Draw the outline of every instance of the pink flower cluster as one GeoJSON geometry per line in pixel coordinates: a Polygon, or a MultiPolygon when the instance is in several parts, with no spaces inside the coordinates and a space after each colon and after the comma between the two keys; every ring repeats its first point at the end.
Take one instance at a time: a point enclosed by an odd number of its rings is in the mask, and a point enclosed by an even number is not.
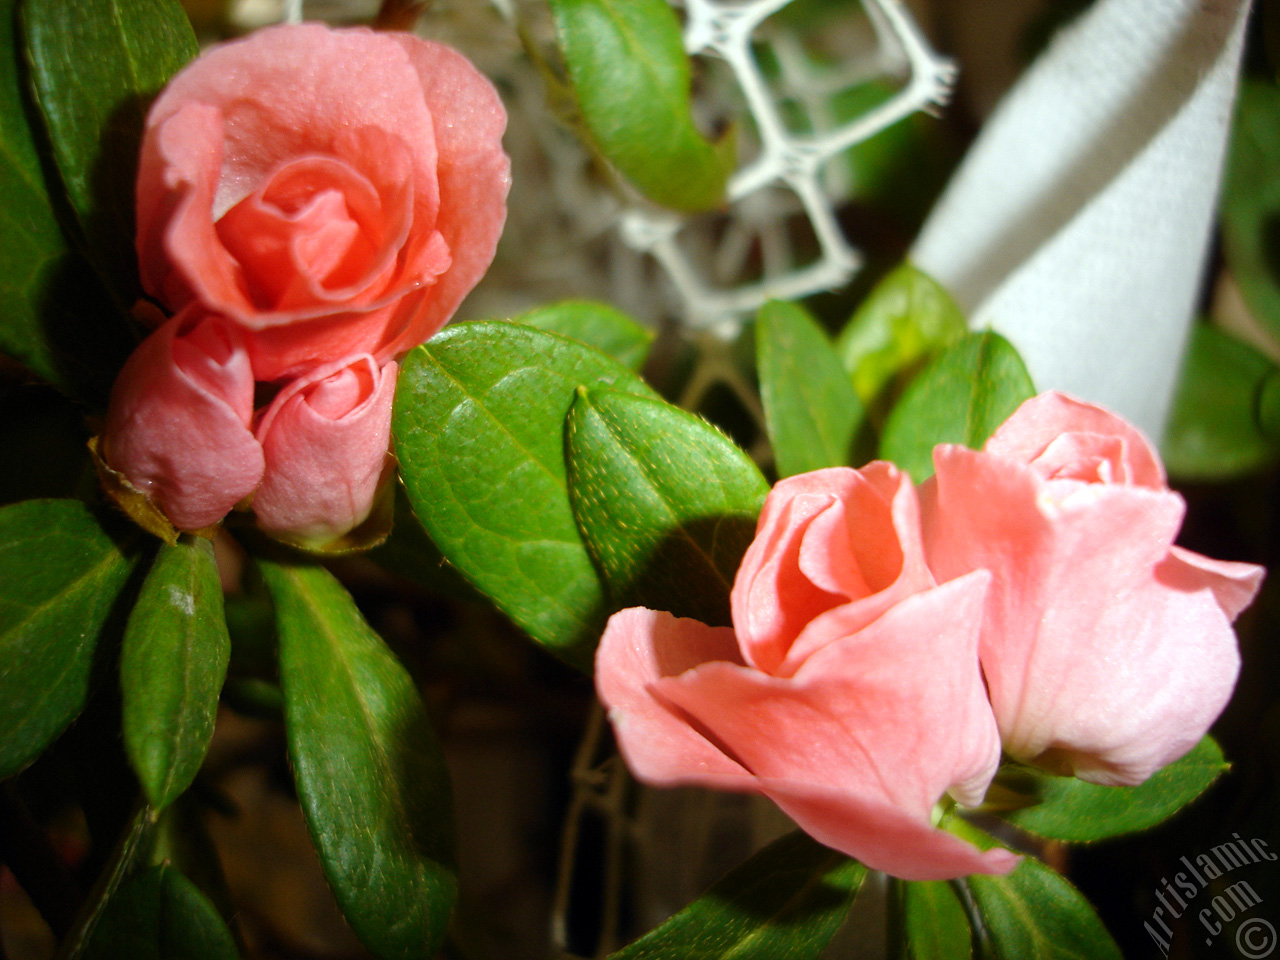
{"type": "Polygon", "coordinates": [[[102,441],[102,459],[184,531],[208,527],[249,497],[259,525],[273,535],[300,543],[323,544],[361,524],[369,512],[388,458],[390,419],[399,356],[437,332],[488,268],[504,222],[510,163],[500,146],[506,115],[494,88],[464,57],[448,47],[403,34],[310,25],[275,27],[209,50],[176,76],[153,105],[147,120],[137,183],[137,248],[143,286],[171,313],[128,360],[114,387],[102,441]]]}
{"type": "Polygon", "coordinates": [[[1186,753],[1204,734],[1230,698],[1240,663],[1231,621],[1256,595],[1264,571],[1253,565],[1215,561],[1172,545],[1185,511],[1148,442],[1118,416],[1053,392],[1028,401],[978,451],[942,444],[934,452],[936,475],[918,489],[891,463],[823,470],[782,480],[770,493],[731,592],[733,628],[718,628],[639,607],[612,616],[597,651],[596,682],[624,757],[638,778],[655,785],[695,784],[767,795],[815,838],[878,869],[912,881],[1012,870],[1017,858],[1006,850],[982,851],[934,825],[944,793],[966,807],[980,803],[1004,752],[1018,760],[1103,785],[1135,785],[1186,753]]]}

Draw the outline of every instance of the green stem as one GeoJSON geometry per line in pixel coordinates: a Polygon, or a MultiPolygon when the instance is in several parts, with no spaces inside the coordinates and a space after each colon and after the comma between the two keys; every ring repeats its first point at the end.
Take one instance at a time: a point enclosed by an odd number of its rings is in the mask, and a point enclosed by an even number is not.
{"type": "Polygon", "coordinates": [[[90,942],[94,930],[111,897],[130,874],[141,853],[145,850],[155,819],[155,812],[145,803],[139,802],[126,830],[121,836],[106,867],[83,904],[69,932],[61,941],[54,960],[79,960],[90,942]]]}
{"type": "Polygon", "coordinates": [[[904,881],[891,877],[887,877],[886,900],[886,960],[908,960],[908,946],[904,912],[905,886],[904,881]]]}

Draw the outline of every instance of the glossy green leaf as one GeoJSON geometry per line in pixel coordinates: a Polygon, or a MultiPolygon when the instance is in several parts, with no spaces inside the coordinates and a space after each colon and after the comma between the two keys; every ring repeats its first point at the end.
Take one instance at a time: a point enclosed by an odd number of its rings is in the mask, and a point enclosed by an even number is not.
{"type": "Polygon", "coordinates": [[[1181,373],[1170,422],[1160,449],[1166,466],[1172,476],[1189,480],[1223,480],[1252,473],[1275,459],[1280,449],[1263,431],[1259,418],[1259,402],[1266,380],[1276,373],[1276,367],[1269,359],[1244,342],[1216,328],[1201,323],[1193,329],[1181,373]]]}
{"type": "Polygon", "coordinates": [[[988,952],[983,955],[996,960],[1122,960],[1119,949],[1090,904],[1071,883],[1035,858],[1027,857],[1008,877],[972,876],[967,881],[986,930],[988,952]]]}
{"type": "Polygon", "coordinates": [[[444,937],[456,893],[450,789],[444,761],[425,707],[409,674],[362,617],[349,594],[324,567],[260,560],[260,568],[276,605],[288,748],[300,802],[327,878],[344,915],[363,943],[381,960],[425,960],[434,956],[444,937]]]}
{"type": "Polygon", "coordinates": [[[946,442],[980,448],[987,438],[1023,402],[1036,393],[1022,360],[1008,340],[991,331],[970,334],[937,357],[913,380],[889,416],[881,440],[880,455],[908,472],[917,484],[933,475],[932,452],[935,445],[946,442]]]}
{"type": "Polygon", "coordinates": [[[108,903],[97,925],[85,955],[88,960],[236,960],[239,956],[233,937],[216,910],[197,888],[176,869],[166,865],[159,865],[142,872],[122,885],[108,903]]]}
{"type": "Polygon", "coordinates": [[[1005,819],[1030,832],[1044,837],[1076,842],[1092,841],[1149,828],[1167,819],[1206,790],[1229,767],[1220,749],[1211,737],[1206,736],[1190,753],[1158,772],[1141,785],[1133,787],[1109,787],[1088,783],[1073,777],[1054,776],[1024,767],[1000,776],[1001,785],[1039,802],[1006,812],[1005,819]]]}
{"type": "Polygon", "coordinates": [[[852,464],[854,442],[863,418],[863,407],[825,332],[801,306],[774,300],[761,309],[755,327],[758,373],[765,418],[780,478],[832,466],[846,466],[852,464]]]}
{"type": "Polygon", "coordinates": [[[130,339],[120,318],[114,314],[89,265],[73,252],[54,213],[35,137],[29,123],[28,95],[20,46],[15,42],[15,0],[0,0],[0,350],[66,393],[96,399],[104,394],[114,370],[125,354],[130,339]]]}
{"type": "Polygon", "coordinates": [[[124,306],[131,305],[140,293],[134,243],[134,191],[143,125],[149,103],[174,73],[195,56],[199,49],[188,20],[178,0],[78,0],[74,3],[53,3],[28,0],[22,8],[32,83],[66,193],[91,255],[124,306]]]}
{"type": "Polygon", "coordinates": [[[146,578],[126,627],[120,666],[123,701],[123,731],[127,754],[151,805],[161,811],[188,787],[197,773],[212,737],[218,701],[230,654],[230,640],[224,615],[222,590],[211,541],[187,535],[171,546],[164,544],[146,578]]]}
{"type": "Polygon", "coordinates": [[[1246,80],[1240,85],[1221,202],[1221,220],[1224,255],[1243,296],[1254,316],[1275,336],[1280,335],[1280,90],[1274,83],[1246,80]]]}
{"type": "Polygon", "coordinates": [[[574,341],[511,323],[473,323],[451,326],[406,357],[399,379],[392,427],[404,484],[415,513],[441,552],[462,574],[533,638],[577,666],[587,667],[604,622],[604,591],[574,521],[566,487],[563,430],[577,387],[605,385],[647,396],[654,394],[640,379],[617,361],[574,341]]]}
{"type": "Polygon", "coordinates": [[[576,340],[611,356],[631,369],[638,372],[647,358],[655,334],[621,311],[605,303],[585,300],[566,300],[545,305],[519,315],[512,321],[576,340]]]}
{"type": "Polygon", "coordinates": [[[689,61],[685,53],[679,20],[666,0],[550,0],[560,47],[585,125],[599,150],[647,197],[660,205],[686,212],[708,211],[723,203],[726,183],[735,163],[733,139],[727,136],[714,144],[706,140],[695,127],[691,113],[689,61]]]}
{"type": "Polygon", "coordinates": [[[868,295],[837,338],[836,349],[859,397],[868,405],[878,397],[893,377],[911,371],[943,348],[963,337],[967,331],[966,320],[948,292],[929,276],[909,263],[904,263],[886,276],[868,295]]]}
{"type": "Polygon", "coordinates": [[[95,649],[137,560],[128,533],[119,543],[83,503],[73,500],[33,500],[0,509],[0,780],[14,774],[36,758],[80,712],[88,695],[95,649]]]}
{"type": "Polygon", "coordinates": [[[775,842],[727,875],[705,894],[650,933],[611,956],[609,960],[757,960],[816,960],[842,923],[866,874],[866,868],[797,831],[775,842]]]}
{"type": "Polygon", "coordinates": [[[729,592],[743,553],[754,537],[756,521],[769,487],[751,459],[716,429],[698,417],[662,401],[606,389],[580,390],[568,417],[566,445],[570,499],[581,531],[618,607],[641,605],[716,625],[729,625],[729,592]]]}
{"type": "Polygon", "coordinates": [[[910,956],[914,960],[969,960],[972,956],[972,932],[967,915],[957,893],[951,883],[944,881],[903,883],[903,918],[910,956]]]}

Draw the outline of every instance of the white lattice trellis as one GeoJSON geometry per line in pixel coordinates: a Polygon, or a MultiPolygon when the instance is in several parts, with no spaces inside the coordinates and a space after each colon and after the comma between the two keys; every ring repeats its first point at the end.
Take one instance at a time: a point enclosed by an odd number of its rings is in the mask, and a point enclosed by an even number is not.
{"type": "Polygon", "coordinates": [[[852,64],[836,73],[817,71],[792,37],[783,32],[775,38],[760,37],[759,27],[792,0],[753,0],[744,4],[716,0],[686,0],[685,46],[690,54],[716,56],[729,65],[760,138],[759,154],[733,174],[728,187],[731,216],[712,255],[718,273],[734,273],[731,258],[738,258],[737,273],[742,274],[751,234],[758,238],[765,267],[763,279],[717,287],[707,280],[706,265],[694,261],[677,242],[677,235],[692,224],[690,218],[637,206],[623,211],[618,223],[628,245],[651,255],[662,264],[683,299],[688,326],[733,335],[744,317],[771,298],[792,299],[843,286],[857,269],[860,258],[841,233],[832,208],[844,197],[823,173],[831,159],[917,110],[937,108],[947,103],[956,72],[953,62],[934,53],[898,0],[866,0],[864,5],[880,44],[875,64],[852,64]],[[844,124],[835,124],[827,107],[830,94],[859,78],[891,70],[895,60],[905,60],[909,82],[887,102],[844,124]],[[781,115],[779,97],[772,92],[752,52],[752,45],[771,44],[781,75],[775,88],[804,105],[820,131],[798,136],[788,130],[781,115]],[[794,207],[766,192],[781,185],[797,198],[818,242],[822,255],[810,264],[796,265],[783,228],[794,207]]]}

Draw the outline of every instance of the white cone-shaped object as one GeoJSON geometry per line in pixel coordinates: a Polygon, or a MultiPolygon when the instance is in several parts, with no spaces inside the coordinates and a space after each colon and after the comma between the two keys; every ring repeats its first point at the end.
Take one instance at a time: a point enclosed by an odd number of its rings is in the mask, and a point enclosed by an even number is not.
{"type": "Polygon", "coordinates": [[[1111,408],[1157,439],[1162,434],[1202,276],[1227,139],[1249,0],[1101,0],[1059,35],[998,106],[924,227],[911,259],[952,291],[976,328],[993,328],[1010,339],[1025,358],[1038,390],[1058,389],[1111,408]]]}

